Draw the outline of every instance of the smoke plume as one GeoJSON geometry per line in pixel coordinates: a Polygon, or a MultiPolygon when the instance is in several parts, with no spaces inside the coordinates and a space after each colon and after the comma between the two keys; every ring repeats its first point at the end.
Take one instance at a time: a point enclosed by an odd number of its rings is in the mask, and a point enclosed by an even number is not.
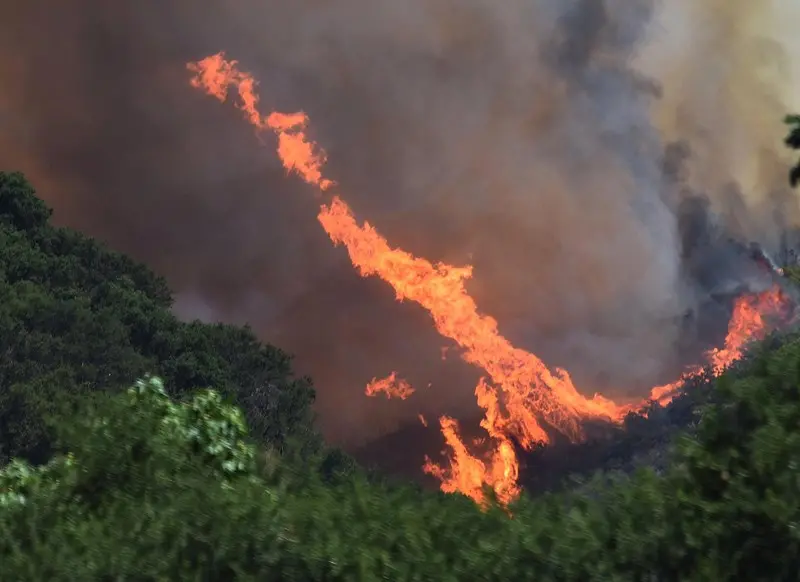
{"type": "Polygon", "coordinates": [[[394,243],[429,259],[476,266],[470,287],[483,311],[496,317],[504,334],[552,364],[567,368],[585,392],[640,393],[672,378],[705,341],[702,313],[709,313],[709,298],[739,286],[758,286],[758,274],[728,240],[756,241],[775,254],[800,224],[797,201],[785,184],[790,159],[781,149],[783,113],[800,107],[797,80],[800,8],[789,0],[766,2],[735,0],[512,0],[298,1],[147,0],[131,3],[77,0],[68,4],[0,0],[0,166],[25,171],[56,211],[56,220],[101,238],[164,273],[177,293],[176,309],[182,316],[251,324],[264,339],[297,354],[296,368],[316,379],[321,427],[336,442],[357,442],[423,415],[470,414],[477,372],[452,357],[441,362],[442,341],[419,308],[397,303],[381,281],[360,279],[341,250],[332,247],[315,219],[318,205],[306,187],[285,174],[236,113],[191,90],[184,64],[223,49],[260,80],[266,107],[309,113],[316,139],[327,149],[329,174],[341,184],[353,209],[394,243]],[[365,383],[399,369],[417,391],[401,403],[363,397],[365,383]]]}

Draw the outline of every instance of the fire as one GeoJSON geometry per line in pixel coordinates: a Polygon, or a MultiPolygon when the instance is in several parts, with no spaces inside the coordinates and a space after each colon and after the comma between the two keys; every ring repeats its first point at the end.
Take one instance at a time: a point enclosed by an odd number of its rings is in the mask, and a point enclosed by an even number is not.
{"type": "Polygon", "coordinates": [[[238,70],[236,61],[225,61],[223,52],[194,63],[187,64],[187,68],[196,74],[191,80],[192,87],[204,90],[210,95],[224,102],[227,98],[229,86],[236,86],[241,102],[239,107],[251,124],[259,130],[271,129],[278,135],[278,154],[287,172],[296,172],[307,183],[315,185],[324,191],[334,186],[334,182],[322,177],[322,167],[326,161],[324,153],[306,139],[304,131],[307,121],[305,114],[301,112],[289,114],[274,112],[264,119],[257,109],[259,98],[255,91],[256,83],[252,76],[238,70]]]}
{"type": "Polygon", "coordinates": [[[393,372],[388,376],[382,379],[374,378],[366,385],[365,394],[368,396],[375,396],[382,393],[389,399],[396,398],[404,400],[411,396],[414,392],[414,388],[405,380],[397,377],[397,373],[393,372]]]}
{"type": "MultiPolygon", "coordinates": [[[[514,346],[498,332],[497,321],[481,313],[464,286],[472,274],[472,267],[434,263],[392,246],[367,222],[359,224],[346,202],[337,195],[332,195],[329,203],[321,205],[318,220],[334,244],[345,247],[354,266],[362,276],[378,276],[393,287],[398,301],[411,300],[427,310],[438,332],[460,346],[462,359],[486,372],[475,391],[478,404],[486,411],[481,427],[488,432],[493,449],[482,461],[471,453],[459,435],[457,421],[448,417],[439,418],[441,429],[450,452],[448,468],[443,468],[426,457],[424,469],[441,480],[443,491],[458,491],[480,502],[485,499],[484,487],[492,488],[500,501],[507,503],[518,495],[519,464],[512,441],[527,449],[550,440],[544,426],[555,429],[574,441],[583,438],[582,427],[587,419],[599,419],[618,423],[629,412],[640,407],[645,403],[620,405],[600,395],[588,398],[579,393],[566,370],[548,368],[536,355],[514,346]]],[[[257,107],[259,101],[254,77],[239,70],[236,61],[227,61],[221,53],[186,66],[194,73],[191,84],[223,102],[227,99],[229,87],[236,88],[240,101],[238,107],[257,130],[271,130],[278,138],[277,153],[287,173],[294,173],[321,191],[334,190],[336,183],[323,175],[325,154],[306,134],[308,119],[304,112],[260,114],[257,107]]],[[[782,301],[777,290],[754,298],[745,298],[738,302],[724,348],[709,353],[711,365],[717,373],[740,355],[745,342],[764,333],[766,326],[761,315],[765,306],[774,307],[782,301]]],[[[654,388],[651,397],[662,402],[669,401],[680,383],[654,388]]],[[[367,388],[367,394],[385,390],[382,386],[396,385],[396,374],[382,380],[374,380],[367,388]]]]}
{"type": "Polygon", "coordinates": [[[485,463],[470,454],[458,433],[458,424],[454,419],[447,417],[440,418],[440,425],[447,445],[453,453],[448,471],[427,458],[423,467],[424,471],[440,479],[443,492],[460,492],[480,503],[485,500],[484,487],[492,487],[499,502],[506,504],[514,500],[520,492],[518,485],[519,467],[515,450],[509,438],[508,421],[502,415],[496,391],[489,386],[485,379],[481,379],[475,391],[480,406],[486,411],[481,425],[491,438],[495,446],[488,459],[485,463]]]}
{"type": "MultiPolygon", "coordinates": [[[[780,288],[776,286],[759,294],[742,296],[736,300],[723,347],[710,350],[706,355],[709,367],[714,374],[718,375],[740,358],[749,343],[763,339],[770,329],[768,317],[779,315],[785,308],[788,302],[780,288]]],[[[669,384],[652,388],[650,398],[662,405],[669,403],[676,395],[685,381],[703,372],[703,366],[695,366],[684,373],[679,380],[669,384]]]]}
{"type": "Polygon", "coordinates": [[[714,373],[718,375],[734,362],[741,357],[745,347],[752,341],[764,339],[769,330],[769,324],[765,317],[777,315],[784,309],[788,301],[778,286],[760,294],[740,297],[737,301],[729,326],[724,348],[711,350],[708,355],[709,361],[714,373]]]}
{"type": "Polygon", "coordinates": [[[515,451],[507,437],[501,435],[497,441],[496,446],[486,464],[471,454],[458,433],[458,422],[444,415],[439,422],[447,445],[452,452],[449,470],[441,467],[426,457],[423,468],[428,473],[440,479],[442,491],[451,493],[459,492],[482,504],[485,500],[484,488],[489,487],[493,489],[498,500],[505,505],[517,498],[520,491],[517,484],[519,469],[515,451]]]}

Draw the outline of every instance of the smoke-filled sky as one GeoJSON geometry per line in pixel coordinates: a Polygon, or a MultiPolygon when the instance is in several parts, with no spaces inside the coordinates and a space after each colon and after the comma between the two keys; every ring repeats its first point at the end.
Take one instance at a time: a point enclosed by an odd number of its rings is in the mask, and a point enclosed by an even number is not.
{"type": "Polygon", "coordinates": [[[356,275],[344,251],[333,247],[315,219],[318,203],[309,188],[284,174],[269,142],[265,148],[238,114],[190,88],[185,64],[223,50],[259,79],[264,107],[309,113],[313,136],[327,149],[329,171],[358,215],[374,224],[389,241],[432,260],[476,265],[470,291],[512,340],[570,371],[579,387],[630,393],[673,378],[680,362],[681,316],[718,287],[753,277],[746,267],[729,257],[715,232],[761,243],[775,251],[782,232],[800,223],[797,201],[785,185],[789,158],[782,146],[784,113],[800,108],[800,8],[794,0],[504,0],[326,0],[155,1],[74,0],[68,3],[0,0],[0,169],[23,169],[55,210],[56,221],[98,237],[165,274],[175,292],[180,316],[251,324],[262,338],[296,354],[296,368],[315,377],[321,426],[337,442],[358,442],[421,414],[469,414],[477,372],[452,357],[442,362],[442,340],[419,307],[397,304],[388,286],[356,275]],[[396,369],[418,390],[407,402],[365,398],[365,382],[396,369]],[[687,258],[686,237],[703,241],[687,258]]]}

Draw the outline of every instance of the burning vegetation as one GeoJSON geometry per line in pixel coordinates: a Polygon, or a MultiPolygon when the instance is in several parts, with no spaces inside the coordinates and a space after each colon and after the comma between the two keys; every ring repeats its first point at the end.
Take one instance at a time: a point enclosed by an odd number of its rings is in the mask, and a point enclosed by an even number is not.
{"type": "MultiPolygon", "coordinates": [[[[482,503],[488,486],[502,503],[509,503],[519,495],[519,463],[514,444],[528,450],[549,442],[552,429],[574,442],[584,438],[584,425],[589,421],[619,423],[631,412],[643,409],[649,402],[668,403],[685,380],[703,372],[703,366],[690,369],[673,383],[653,388],[647,400],[616,402],[599,394],[587,398],[577,389],[566,370],[550,367],[534,354],[514,345],[499,332],[496,320],[480,311],[464,285],[472,274],[472,267],[430,262],[393,246],[368,222],[359,223],[334,182],[324,174],[325,154],[307,135],[308,118],[303,112],[262,114],[258,108],[259,99],[254,78],[220,53],[188,65],[192,85],[223,102],[232,88],[238,97],[237,105],[255,130],[273,132],[277,138],[277,153],[287,173],[293,173],[328,196],[320,208],[317,219],[334,244],[345,246],[353,265],[363,277],[378,276],[393,288],[398,301],[413,301],[428,312],[438,333],[459,346],[462,359],[485,373],[474,391],[478,404],[484,411],[483,427],[490,447],[480,455],[460,435],[458,421],[445,415],[438,420],[448,449],[444,464],[425,458],[424,471],[440,479],[442,491],[462,493],[482,503]]],[[[775,323],[789,317],[790,302],[777,282],[771,289],[737,298],[724,344],[706,353],[707,366],[717,375],[741,355],[747,343],[765,337],[775,323]]],[[[413,389],[394,375],[371,382],[366,391],[369,396],[379,392],[405,399],[413,389]]]]}

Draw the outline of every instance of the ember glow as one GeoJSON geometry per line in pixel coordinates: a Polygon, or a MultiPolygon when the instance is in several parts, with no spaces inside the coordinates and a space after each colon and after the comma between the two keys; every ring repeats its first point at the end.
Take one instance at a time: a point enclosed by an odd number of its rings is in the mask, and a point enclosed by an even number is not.
{"type": "MultiPolygon", "coordinates": [[[[484,489],[491,488],[501,502],[508,503],[518,496],[519,463],[512,441],[527,449],[550,440],[543,427],[552,427],[575,442],[582,438],[585,421],[595,419],[620,423],[627,413],[642,407],[648,402],[619,404],[598,394],[587,398],[577,390],[565,369],[551,369],[534,354],[517,347],[499,333],[496,320],[482,313],[464,287],[473,267],[434,263],[391,246],[369,222],[359,223],[340,194],[331,194],[330,202],[322,205],[317,218],[334,244],[345,246],[352,263],[362,276],[378,276],[394,289],[398,301],[411,300],[428,311],[438,332],[461,347],[461,358],[485,372],[475,391],[478,404],[486,412],[481,425],[488,435],[489,452],[473,453],[460,435],[457,421],[446,416],[438,420],[449,451],[444,467],[426,457],[423,469],[440,479],[442,491],[463,493],[478,502],[485,501],[484,489]]],[[[238,92],[238,107],[256,130],[271,130],[277,137],[277,154],[288,174],[292,172],[321,191],[336,190],[336,182],[324,176],[325,153],[305,134],[309,118],[302,112],[260,114],[255,80],[221,53],[188,65],[193,86],[224,102],[231,88],[238,92]]],[[[784,300],[777,288],[759,295],[741,298],[737,303],[724,346],[706,355],[716,374],[740,356],[747,341],[763,337],[768,332],[764,316],[780,310],[784,300]]],[[[369,396],[379,392],[405,399],[414,390],[392,373],[388,378],[372,380],[365,390],[369,396]]],[[[684,379],[701,371],[695,368],[674,384],[653,388],[651,398],[663,404],[672,399],[684,379]]]]}

